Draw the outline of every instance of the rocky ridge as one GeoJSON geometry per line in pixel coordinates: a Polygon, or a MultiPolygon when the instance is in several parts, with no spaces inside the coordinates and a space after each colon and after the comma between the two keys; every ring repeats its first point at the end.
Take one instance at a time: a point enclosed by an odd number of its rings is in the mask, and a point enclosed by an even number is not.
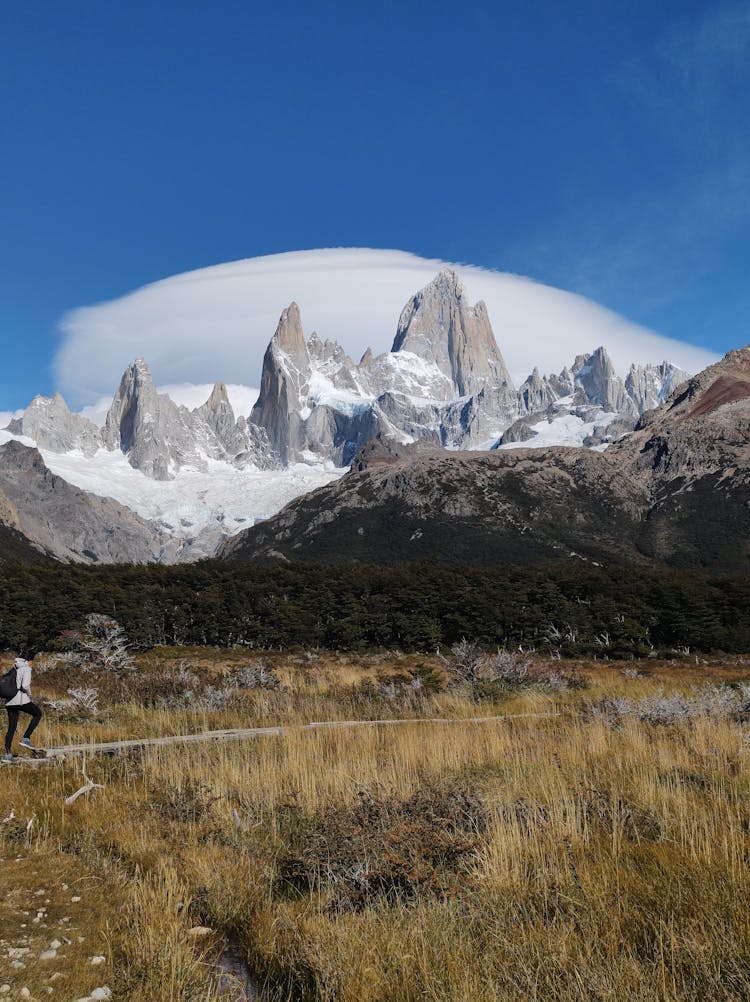
{"type": "Polygon", "coordinates": [[[171,479],[183,467],[206,471],[209,460],[273,470],[296,462],[331,462],[345,468],[368,439],[380,433],[404,442],[426,439],[449,449],[503,448],[534,437],[565,416],[588,429],[579,434],[581,445],[602,445],[631,430],[640,414],[662,402],[687,374],[671,364],[632,366],[625,378],[618,377],[604,348],[577,357],[570,369],[545,377],[536,368],[517,390],[498,347],[485,304],[470,304],[465,290],[454,271],[445,270],[409,300],[401,313],[391,351],[375,356],[369,349],[356,364],[336,341],[321,340],[314,331],[306,341],[299,308],[295,302],[284,310],[265,354],[259,397],[249,418],[235,416],[224,383],[217,383],[205,404],[190,411],[156,390],[147,362],[138,358],[124,373],[102,428],[70,410],[61,395],[35,398],[20,418],[11,422],[7,430],[57,454],[78,451],[90,458],[100,449],[121,450],[134,468],[157,480],[171,479]]]}
{"type": "MultiPolygon", "coordinates": [[[[750,561],[750,347],[726,355],[725,359],[675,389],[666,402],[642,415],[635,430],[603,452],[566,448],[451,453],[426,443],[400,444],[381,437],[362,449],[345,478],[291,503],[274,518],[234,537],[223,546],[222,555],[234,559],[304,559],[328,562],[356,560],[387,563],[405,560],[528,563],[567,559],[747,572],[750,561]]],[[[605,367],[599,367],[601,390],[611,386],[605,367]]]]}
{"type": "Polygon", "coordinates": [[[558,375],[542,376],[537,369],[516,389],[496,341],[484,303],[472,306],[456,273],[446,269],[404,306],[390,352],[375,356],[369,349],[357,365],[335,341],[321,341],[314,332],[306,342],[299,309],[295,303],[284,312],[265,356],[260,396],[250,419],[266,431],[270,442],[285,462],[323,457],[345,467],[370,436],[381,433],[404,442],[426,439],[450,449],[502,447],[519,440],[517,431],[504,435],[519,419],[524,426],[523,439],[537,435],[534,425],[567,415],[591,426],[585,445],[600,445],[631,430],[642,411],[660,404],[688,374],[671,364],[632,366],[625,379],[618,377],[604,347],[579,357],[558,375]]]}
{"type": "MultiPolygon", "coordinates": [[[[68,560],[173,560],[207,556],[247,520],[248,511],[233,500],[232,518],[225,518],[228,497],[206,503],[206,496],[229,474],[277,477],[252,496],[254,517],[267,517],[310,484],[304,470],[316,471],[318,483],[339,474],[373,438],[440,451],[497,450],[561,441],[600,448],[629,433],[644,412],[660,404],[687,375],[672,364],[632,366],[624,379],[617,375],[604,348],[577,357],[570,367],[548,377],[535,369],[517,389],[500,352],[484,303],[471,304],[457,274],[447,269],[411,298],[401,312],[391,350],[375,356],[369,348],[356,364],[338,343],[304,333],[299,307],[294,303],[284,310],[265,354],[259,397],[249,417],[235,415],[224,383],[217,382],[203,404],[190,410],[157,390],[147,363],[139,358],[125,370],[102,427],[70,410],[62,396],[36,397],[6,432],[45,451],[49,463],[79,484],[119,498],[151,517],[123,519],[124,506],[112,510],[113,523],[121,527],[129,544],[119,547],[107,538],[101,518],[92,538],[83,543],[82,524],[90,511],[80,490],[81,513],[63,505],[49,507],[49,519],[68,518],[69,525],[56,534],[33,510],[34,492],[23,497],[20,509],[6,520],[9,531],[25,533],[24,523],[36,545],[68,560]],[[143,491],[124,480],[117,455],[150,480],[165,482],[180,477],[179,488],[195,494],[166,504],[161,487],[158,504],[141,505],[143,491]],[[275,483],[289,473],[285,487],[275,483]]],[[[40,483],[53,476],[59,500],[65,480],[49,472],[37,452],[31,465],[40,483]]]]}
{"type": "Polygon", "coordinates": [[[90,563],[137,563],[171,561],[178,558],[180,546],[170,535],[110,498],[103,498],[78,489],[50,472],[37,449],[30,448],[16,441],[10,441],[0,446],[0,525],[22,536],[39,552],[60,560],[90,563]]]}

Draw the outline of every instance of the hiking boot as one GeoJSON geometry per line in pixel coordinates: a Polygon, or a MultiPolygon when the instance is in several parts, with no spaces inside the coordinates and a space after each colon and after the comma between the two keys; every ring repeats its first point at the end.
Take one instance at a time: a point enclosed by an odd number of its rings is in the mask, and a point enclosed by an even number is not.
{"type": "Polygon", "coordinates": [[[23,747],[31,750],[35,750],[35,746],[34,746],[29,738],[25,737],[20,739],[19,744],[23,747]]]}
{"type": "Polygon", "coordinates": [[[11,762],[16,761],[16,757],[14,754],[7,752],[2,755],[2,762],[11,762]]]}

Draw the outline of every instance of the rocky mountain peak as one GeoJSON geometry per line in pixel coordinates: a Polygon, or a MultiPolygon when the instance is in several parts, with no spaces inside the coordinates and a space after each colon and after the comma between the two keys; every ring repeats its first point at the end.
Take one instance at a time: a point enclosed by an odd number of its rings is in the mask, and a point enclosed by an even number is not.
{"type": "Polygon", "coordinates": [[[532,372],[521,386],[519,392],[522,407],[525,412],[529,414],[545,411],[556,399],[557,395],[546,378],[541,377],[538,367],[535,367],[532,372]]]}
{"type": "Polygon", "coordinates": [[[227,390],[226,383],[219,381],[214,384],[211,394],[204,405],[208,412],[213,413],[221,411],[232,410],[227,390]]]}
{"type": "Polygon", "coordinates": [[[37,396],[33,399],[20,418],[12,420],[9,424],[7,430],[16,435],[22,435],[33,440],[37,445],[55,452],[66,452],[79,449],[86,456],[93,456],[103,444],[101,430],[91,421],[80,415],[72,413],[62,395],[58,392],[51,397],[37,396]]]}
{"type": "Polygon", "coordinates": [[[445,268],[435,279],[411,298],[402,311],[391,352],[408,351],[433,364],[442,372],[455,395],[470,396],[489,384],[506,386],[512,390],[513,386],[511,378],[496,342],[485,304],[480,301],[474,307],[469,304],[464,286],[454,271],[445,268]]]}
{"type": "Polygon", "coordinates": [[[204,421],[222,443],[234,439],[237,422],[227,391],[225,383],[221,382],[216,382],[207,401],[194,412],[197,418],[204,421]]]}
{"type": "Polygon", "coordinates": [[[281,314],[276,330],[273,336],[273,342],[278,349],[293,358],[304,359],[307,355],[307,349],[301,319],[300,309],[296,302],[292,302],[281,314]]]}
{"type": "Polygon", "coordinates": [[[169,396],[157,392],[148,365],[139,358],[125,372],[107,415],[104,430],[104,443],[111,450],[120,449],[127,457],[130,464],[152,478],[159,480],[172,479],[180,468],[186,466],[207,471],[206,457],[262,466],[276,465],[278,459],[261,430],[247,425],[246,419],[236,420],[224,382],[216,382],[206,403],[192,411],[175,403],[169,396]]]}
{"type": "Polygon", "coordinates": [[[593,353],[577,356],[572,368],[573,383],[582,389],[587,400],[602,407],[607,411],[636,416],[636,412],[626,392],[623,380],[618,377],[613,364],[605,348],[600,346],[593,353]]]}
{"type": "Polygon", "coordinates": [[[104,442],[109,449],[120,449],[127,454],[136,443],[137,435],[143,424],[154,423],[157,417],[158,405],[157,394],[149,367],[143,359],[139,358],[129,365],[123,374],[117,391],[106,417],[104,429],[104,442]]]}
{"type": "Polygon", "coordinates": [[[301,423],[300,410],[308,395],[311,370],[310,356],[304,335],[299,307],[294,302],[282,312],[275,332],[264,356],[259,397],[252,411],[250,420],[265,430],[271,446],[285,464],[295,456],[293,441],[296,437],[301,423]]]}

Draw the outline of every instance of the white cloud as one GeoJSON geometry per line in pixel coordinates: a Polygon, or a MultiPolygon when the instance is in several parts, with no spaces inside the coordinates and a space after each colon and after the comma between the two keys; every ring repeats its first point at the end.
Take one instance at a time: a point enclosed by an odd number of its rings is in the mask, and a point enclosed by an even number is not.
{"type": "MultiPolygon", "coordinates": [[[[138,355],[148,359],[158,384],[208,384],[219,379],[249,386],[258,385],[263,353],[282,311],[293,299],[299,304],[306,333],[316,330],[322,338],[336,338],[355,359],[370,345],[376,353],[390,349],[400,311],[410,296],[449,263],[398,251],[359,249],[331,249],[288,253],[234,262],[175,276],[137,290],[117,300],[74,310],[62,321],[63,341],[54,363],[58,386],[72,405],[91,404],[112,392],[126,366],[138,355]]],[[[459,273],[472,300],[485,299],[499,345],[513,374],[526,375],[536,364],[545,372],[558,371],[578,354],[604,345],[623,374],[630,362],[658,362],[666,358],[694,372],[717,358],[711,352],[655,334],[583,298],[521,277],[465,265],[451,265],[459,273]]]]}

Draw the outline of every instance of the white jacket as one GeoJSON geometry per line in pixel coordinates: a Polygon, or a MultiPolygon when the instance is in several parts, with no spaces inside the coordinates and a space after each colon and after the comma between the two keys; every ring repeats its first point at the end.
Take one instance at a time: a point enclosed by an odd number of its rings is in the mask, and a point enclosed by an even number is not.
{"type": "Polygon", "coordinates": [[[6,702],[4,706],[21,706],[31,702],[31,666],[26,660],[16,657],[15,662],[17,683],[19,690],[16,696],[6,702]],[[27,691],[21,691],[21,687],[27,691]]]}

